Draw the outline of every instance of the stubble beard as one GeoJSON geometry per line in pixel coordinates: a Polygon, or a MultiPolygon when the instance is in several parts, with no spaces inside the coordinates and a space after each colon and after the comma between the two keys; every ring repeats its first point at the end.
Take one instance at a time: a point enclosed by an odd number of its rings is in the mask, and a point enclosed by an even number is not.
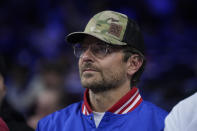
{"type": "Polygon", "coordinates": [[[117,72],[111,71],[106,72],[104,76],[104,73],[101,71],[97,71],[99,72],[95,72],[98,74],[93,74],[89,73],[84,75],[80,75],[81,79],[81,83],[83,87],[89,89],[94,93],[98,93],[107,91],[117,88],[123,83],[125,82],[124,76],[124,72],[122,71],[117,72]],[[90,79],[92,80],[87,80],[90,79]]]}

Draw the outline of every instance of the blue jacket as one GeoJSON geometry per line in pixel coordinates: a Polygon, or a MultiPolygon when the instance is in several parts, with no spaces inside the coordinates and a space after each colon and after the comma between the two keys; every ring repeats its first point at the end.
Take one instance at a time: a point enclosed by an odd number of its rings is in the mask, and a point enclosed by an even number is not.
{"type": "Polygon", "coordinates": [[[83,101],[73,104],[61,110],[47,116],[39,121],[36,131],[162,131],[164,128],[164,120],[167,114],[165,111],[154,105],[146,101],[142,100],[142,99],[137,88],[134,88],[122,98],[113,106],[106,112],[101,121],[98,127],[96,129],[95,123],[93,117],[94,117],[91,109],[88,103],[87,98],[88,90],[86,90],[83,101]]]}

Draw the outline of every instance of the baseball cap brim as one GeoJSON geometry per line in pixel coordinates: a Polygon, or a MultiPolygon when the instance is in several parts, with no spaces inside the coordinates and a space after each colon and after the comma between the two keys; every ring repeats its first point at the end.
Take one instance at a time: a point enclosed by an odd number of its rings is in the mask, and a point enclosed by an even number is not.
{"type": "Polygon", "coordinates": [[[105,37],[106,36],[99,33],[98,33],[90,32],[92,33],[80,32],[73,32],[66,36],[66,41],[73,44],[77,43],[82,42],[85,37],[88,36],[88,35],[96,38],[107,43],[115,45],[127,45],[127,43],[119,41],[120,40],[111,40],[105,37]]]}

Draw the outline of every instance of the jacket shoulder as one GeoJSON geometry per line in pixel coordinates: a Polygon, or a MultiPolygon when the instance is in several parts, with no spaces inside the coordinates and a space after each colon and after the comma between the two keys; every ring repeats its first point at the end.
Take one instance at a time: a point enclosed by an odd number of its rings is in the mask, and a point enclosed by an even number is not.
{"type": "Polygon", "coordinates": [[[167,117],[168,112],[161,108],[152,103],[147,101],[143,101],[143,107],[145,108],[145,112],[147,113],[154,114],[161,118],[161,119],[165,119],[166,115],[167,117]]]}

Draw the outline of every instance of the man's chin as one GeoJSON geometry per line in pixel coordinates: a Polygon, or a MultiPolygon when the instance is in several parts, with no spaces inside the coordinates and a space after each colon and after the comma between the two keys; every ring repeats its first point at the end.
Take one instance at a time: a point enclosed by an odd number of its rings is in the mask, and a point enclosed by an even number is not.
{"type": "Polygon", "coordinates": [[[87,85],[95,83],[97,80],[96,81],[96,76],[91,74],[84,74],[86,75],[82,75],[81,79],[82,85],[84,82],[84,85],[89,84],[87,85]]]}
{"type": "Polygon", "coordinates": [[[92,81],[88,80],[90,81],[85,80],[81,82],[83,87],[85,88],[89,88],[95,85],[95,83],[91,80],[92,81]]]}
{"type": "Polygon", "coordinates": [[[104,86],[98,85],[100,86],[96,85],[96,87],[94,83],[94,85],[89,85],[91,84],[87,85],[84,85],[83,87],[90,90],[94,93],[96,94],[99,93],[104,92],[108,90],[109,90],[111,89],[104,86]]]}
{"type": "Polygon", "coordinates": [[[96,85],[98,85],[98,83],[95,79],[91,78],[87,78],[89,79],[83,79],[81,82],[82,86],[85,88],[86,88],[90,89],[95,88],[96,85]]]}

